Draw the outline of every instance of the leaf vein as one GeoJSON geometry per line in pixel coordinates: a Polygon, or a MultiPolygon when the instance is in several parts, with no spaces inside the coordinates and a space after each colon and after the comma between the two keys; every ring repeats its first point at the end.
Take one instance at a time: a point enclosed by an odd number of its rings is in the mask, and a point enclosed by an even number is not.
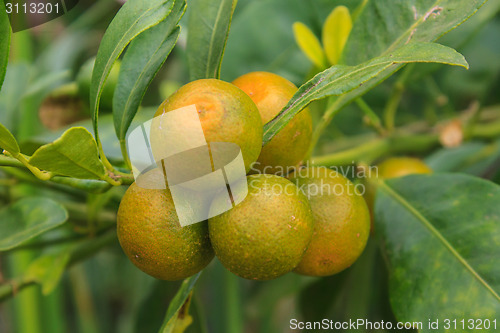
{"type": "Polygon", "coordinates": [[[428,219],[419,212],[406,200],[398,193],[393,189],[388,186],[385,182],[381,182],[380,186],[386,193],[392,197],[397,201],[406,209],[412,214],[435,236],[436,236],[446,249],[451,252],[454,257],[483,285],[498,301],[500,301],[500,297],[495,291],[467,261],[448,241],[441,233],[440,231],[436,229],[428,219]]]}

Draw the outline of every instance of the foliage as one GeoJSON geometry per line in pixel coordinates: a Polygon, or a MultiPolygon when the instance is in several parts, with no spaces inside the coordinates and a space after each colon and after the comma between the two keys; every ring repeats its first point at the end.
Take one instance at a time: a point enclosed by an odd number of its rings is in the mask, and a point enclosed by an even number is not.
{"type": "MultiPolygon", "coordinates": [[[[8,18],[0,5],[0,253],[1,265],[0,300],[6,300],[7,323],[0,322],[1,331],[20,327],[20,333],[81,331],[132,332],[231,332],[242,331],[276,332],[288,330],[291,317],[315,322],[327,317],[338,322],[362,317],[372,321],[423,321],[425,333],[428,319],[500,319],[499,260],[500,109],[499,50],[500,5],[498,1],[470,0],[397,1],[287,0],[129,0],[122,5],[106,0],[91,5],[85,4],[34,31],[11,33],[8,18]],[[264,145],[308,105],[315,121],[313,140],[305,163],[334,167],[356,166],[358,171],[390,155],[414,155],[423,158],[436,174],[409,176],[380,182],[376,196],[373,235],[362,257],[349,269],[332,277],[312,278],[289,274],[270,282],[245,281],[230,274],[216,260],[200,273],[180,283],[158,282],[138,271],[127,261],[117,245],[115,225],[117,207],[127,185],[133,182],[125,141],[130,128],[151,118],[163,98],[158,85],[165,82],[177,86],[196,79],[219,78],[230,80],[255,69],[278,73],[298,84],[299,90],[278,115],[264,126],[264,145]],[[54,132],[44,129],[37,115],[41,103],[55,88],[72,83],[81,64],[96,54],[90,93],[90,111],[83,106],[77,120],[54,132]],[[115,60],[121,59],[120,73],[112,104],[112,114],[99,114],[101,93],[115,60]]],[[[360,183],[355,173],[346,175],[360,183]]]]}

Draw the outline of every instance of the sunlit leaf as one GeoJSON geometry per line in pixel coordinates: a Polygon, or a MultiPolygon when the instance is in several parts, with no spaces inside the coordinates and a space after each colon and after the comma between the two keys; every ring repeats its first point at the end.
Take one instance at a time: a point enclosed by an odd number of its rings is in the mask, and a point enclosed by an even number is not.
{"type": "Polygon", "coordinates": [[[97,147],[94,139],[87,129],[80,127],[73,127],[68,130],[57,140],[41,147],[33,154],[29,161],[30,164],[40,169],[61,175],[84,179],[102,179],[106,174],[105,169],[101,161],[99,160],[97,147]]]}
{"type": "Polygon", "coordinates": [[[341,55],[352,28],[352,20],[348,8],[344,6],[337,6],[331,13],[326,20],[323,27],[322,36],[323,46],[329,62],[332,65],[339,63],[341,55]]]}
{"type": "Polygon", "coordinates": [[[318,39],[310,29],[304,24],[300,22],[296,22],[293,26],[294,36],[297,44],[303,52],[315,66],[322,69],[326,67],[326,60],[324,52],[322,47],[318,39]]]}
{"type": "Polygon", "coordinates": [[[0,148],[1,148],[7,151],[14,156],[16,156],[20,153],[20,149],[18,144],[16,140],[12,134],[4,125],[0,123],[0,148]]]}

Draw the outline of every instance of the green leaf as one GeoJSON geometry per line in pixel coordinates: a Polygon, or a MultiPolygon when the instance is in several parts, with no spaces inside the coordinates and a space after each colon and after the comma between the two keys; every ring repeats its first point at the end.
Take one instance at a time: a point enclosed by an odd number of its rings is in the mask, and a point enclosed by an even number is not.
{"type": "Polygon", "coordinates": [[[43,170],[66,176],[83,179],[104,179],[106,174],[105,168],[99,158],[96,143],[89,131],[82,127],[73,127],[68,130],[58,139],[53,142],[43,146],[38,149],[29,160],[29,164],[43,170]]]}
{"type": "Polygon", "coordinates": [[[362,0],[362,1],[353,11],[351,16],[352,18],[352,20],[354,23],[363,11],[366,5],[368,4],[369,0],[362,0]]]}
{"type": "Polygon", "coordinates": [[[322,36],[323,46],[328,59],[331,65],[339,63],[341,55],[352,28],[352,20],[348,8],[344,6],[337,6],[331,13],[326,20],[323,26],[322,36]]]}
{"type": "Polygon", "coordinates": [[[9,130],[2,124],[0,122],[0,148],[2,148],[7,151],[15,157],[20,154],[20,149],[18,144],[16,140],[9,130]]]}
{"type": "Polygon", "coordinates": [[[328,96],[337,95],[341,95],[357,89],[362,89],[365,82],[376,79],[381,80],[377,77],[386,71],[393,70],[398,64],[414,62],[434,62],[462,66],[468,69],[468,64],[462,55],[450,48],[445,46],[433,43],[410,43],[391,53],[386,56],[378,57],[357,66],[336,65],[318,74],[299,88],[297,92],[276,117],[264,126],[264,144],[268,143],[290,120],[310,103],[328,96]]]}
{"type": "Polygon", "coordinates": [[[188,35],[186,48],[190,75],[191,80],[210,78],[214,78],[219,79],[221,64],[231,23],[233,13],[237,2],[236,0],[190,0],[189,7],[188,35]]]}
{"type": "MultiPolygon", "coordinates": [[[[500,256],[500,205],[500,187],[490,182],[470,176],[458,174],[436,174],[432,175],[416,175],[389,180],[380,184],[376,199],[375,216],[376,230],[383,240],[389,264],[390,280],[390,301],[398,321],[420,321],[427,323],[429,319],[433,320],[440,319],[441,324],[440,329],[432,332],[446,332],[442,325],[444,319],[488,319],[492,320],[500,318],[500,256]]],[[[423,332],[431,332],[424,324],[423,332]]],[[[459,330],[473,333],[472,330],[459,330]]]]}
{"type": "MultiPolygon", "coordinates": [[[[56,89],[62,86],[66,82],[70,80],[72,74],[70,70],[62,70],[58,71],[55,71],[42,76],[32,83],[30,84],[29,89],[26,90],[22,98],[32,97],[37,95],[41,95],[45,97],[56,89]]],[[[71,86],[71,83],[68,83],[68,86],[71,86]]]]}
{"type": "Polygon", "coordinates": [[[0,5],[0,89],[1,89],[5,76],[9,56],[11,29],[8,18],[6,13],[5,8],[4,2],[1,2],[0,5]]]}
{"type": "MultiPolygon", "coordinates": [[[[472,16],[487,0],[441,0],[431,1],[419,0],[411,2],[389,0],[384,2],[376,1],[370,1],[361,9],[361,13],[357,18],[344,49],[343,58],[348,65],[356,65],[378,56],[388,55],[404,45],[416,42],[432,42],[459,25],[472,16]]],[[[380,72],[379,75],[363,83],[363,85],[339,97],[332,106],[330,113],[324,117],[325,125],[330,121],[335,113],[354,100],[370,90],[402,67],[405,64],[395,64],[380,72]]]]}
{"type": "Polygon", "coordinates": [[[480,40],[480,38],[474,38],[480,31],[484,32],[485,27],[489,22],[495,18],[500,11],[500,2],[496,1],[486,1],[486,2],[477,13],[467,20],[467,24],[463,24],[449,33],[440,38],[440,43],[457,49],[461,49],[473,38],[476,40],[480,40]]]}
{"type": "Polygon", "coordinates": [[[500,157],[500,140],[488,144],[481,142],[467,142],[456,148],[443,148],[433,153],[425,159],[426,164],[435,172],[459,172],[479,176],[484,176],[490,173],[490,169],[495,167],[495,163],[500,157]]]}
{"type": "Polygon", "coordinates": [[[455,28],[470,17],[484,4],[487,0],[434,0],[430,1],[424,0],[410,1],[388,0],[386,1],[369,1],[354,26],[344,51],[344,58],[348,64],[353,65],[361,63],[378,56],[388,54],[410,42],[433,42],[446,33],[455,28]]]}
{"type": "MultiPolygon", "coordinates": [[[[118,141],[114,127],[113,118],[112,114],[105,114],[100,117],[99,123],[100,133],[100,137],[102,141],[102,146],[106,157],[114,161],[121,162],[122,160],[122,154],[119,141],[118,141]]],[[[58,138],[67,130],[73,127],[83,127],[92,132],[92,120],[88,119],[72,124],[69,126],[60,130],[54,131],[47,131],[22,143],[21,147],[30,146],[34,146],[37,148],[42,145],[52,142],[58,138]]],[[[133,121],[131,127],[139,126],[139,125],[151,119],[156,111],[157,107],[145,107],[140,109],[133,121]]]]}
{"type": "Polygon", "coordinates": [[[185,304],[189,304],[190,299],[192,291],[201,273],[201,271],[191,277],[184,280],[180,287],[178,291],[169,305],[161,328],[159,332],[162,333],[171,333],[175,332],[176,324],[181,319],[178,315],[181,310],[185,304]]]}
{"type": "Polygon", "coordinates": [[[310,29],[304,24],[300,22],[295,22],[293,25],[294,36],[297,44],[302,51],[314,65],[321,69],[326,68],[326,58],[322,47],[318,39],[310,29]]]}
{"type": "Polygon", "coordinates": [[[68,216],[67,212],[63,206],[50,199],[38,197],[36,198],[24,198],[5,208],[0,211],[0,228],[2,231],[0,234],[0,251],[5,251],[13,248],[45,232],[61,225],[67,220],[68,216]]]}
{"type": "Polygon", "coordinates": [[[128,0],[122,7],[108,27],[103,37],[97,54],[92,76],[90,93],[91,109],[94,130],[97,143],[100,147],[100,141],[98,133],[98,121],[99,101],[105,83],[114,63],[129,43],[137,36],[144,31],[158,24],[166,18],[174,5],[173,0],[128,0]]]}
{"type": "Polygon", "coordinates": [[[17,113],[27,87],[30,86],[30,78],[32,71],[32,66],[25,62],[19,62],[17,63],[12,63],[8,65],[4,83],[0,92],[0,121],[4,126],[13,131],[17,113]]]}
{"type": "Polygon", "coordinates": [[[185,10],[186,5],[184,0],[176,0],[173,8],[167,19],[156,26],[149,29],[142,33],[133,40],[127,50],[121,64],[120,74],[113,98],[113,110],[114,124],[117,136],[120,140],[124,140],[128,129],[132,121],[136,114],[145,93],[148,87],[170,53],[176,43],[180,33],[180,29],[177,25],[185,10]]]}
{"type": "Polygon", "coordinates": [[[57,286],[62,277],[65,270],[69,262],[70,256],[70,252],[64,251],[56,254],[44,255],[38,258],[30,264],[26,274],[26,278],[32,279],[41,285],[43,294],[46,295],[50,294],[57,286]]]}
{"type": "Polygon", "coordinates": [[[310,62],[296,45],[293,34],[292,27],[295,22],[302,22],[310,27],[316,27],[321,25],[318,12],[329,13],[333,7],[330,1],[278,0],[260,0],[258,1],[240,1],[231,24],[231,31],[228,38],[221,74],[221,78],[229,82],[244,74],[253,71],[269,71],[280,75],[295,83],[302,82],[310,70],[310,62]],[[320,2],[325,5],[318,8],[320,2]]]}
{"type": "Polygon", "coordinates": [[[142,288],[142,295],[138,308],[134,315],[134,326],[131,332],[152,333],[158,333],[158,324],[163,322],[165,315],[165,306],[175,295],[182,282],[183,281],[176,281],[174,282],[158,280],[153,280],[151,284],[147,285],[142,288]]]}
{"type": "MultiPolygon", "coordinates": [[[[258,314],[259,323],[258,328],[258,333],[267,333],[284,332],[289,331],[289,322],[276,320],[280,315],[281,305],[284,299],[297,302],[300,292],[313,282],[317,280],[316,278],[303,276],[296,274],[286,274],[278,279],[267,281],[265,283],[257,285],[246,295],[242,295],[241,298],[245,299],[244,306],[248,313],[254,313],[258,314]]],[[[225,308],[229,304],[223,303],[220,305],[225,308]]],[[[221,318],[225,317],[226,312],[224,312],[221,318]]]]}

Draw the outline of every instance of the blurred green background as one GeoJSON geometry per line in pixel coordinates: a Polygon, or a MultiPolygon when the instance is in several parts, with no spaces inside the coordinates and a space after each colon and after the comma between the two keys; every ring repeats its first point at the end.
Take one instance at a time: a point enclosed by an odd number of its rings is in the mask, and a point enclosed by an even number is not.
{"type": "MultiPolygon", "coordinates": [[[[374,321],[395,321],[389,305],[385,264],[375,241],[371,240],[363,255],[353,267],[335,276],[324,278],[311,278],[290,274],[270,282],[254,282],[241,279],[226,271],[216,259],[204,271],[196,287],[191,309],[194,322],[186,332],[287,332],[291,318],[307,320],[364,318],[374,321]]],[[[33,285],[0,304],[0,332],[33,333],[86,332],[157,332],[169,303],[180,283],[158,281],[141,272],[130,263],[115,240],[84,262],[73,266],[64,274],[61,282],[50,295],[42,295],[40,287],[33,285]]],[[[103,33],[120,6],[118,2],[107,0],[84,0],[67,15],[35,28],[13,34],[10,59],[6,79],[0,94],[0,121],[16,135],[27,153],[59,136],[65,127],[48,129],[40,118],[39,111],[46,97],[56,89],[74,81],[82,64],[96,54],[103,33]]],[[[499,5],[491,1],[474,18],[441,39],[441,43],[455,48],[465,56],[470,65],[470,71],[439,65],[416,64],[407,83],[397,120],[398,125],[424,120],[431,124],[456,117],[458,113],[478,103],[497,116],[500,112],[500,24],[499,5]]],[[[300,85],[308,78],[313,68],[294,42],[292,24],[297,21],[304,22],[319,36],[325,17],[338,5],[343,4],[353,10],[362,1],[310,0],[239,0],[234,16],[222,68],[222,79],[230,81],[247,72],[261,70],[277,73],[300,85]]],[[[44,188],[28,180],[14,181],[0,169],[0,207],[25,196],[46,196],[61,202],[70,211],[70,223],[34,239],[25,248],[0,253],[0,283],[9,283],[9,279],[22,273],[36,256],[67,246],[63,243],[48,247],[36,246],[75,233],[86,238],[84,228],[90,218],[112,225],[121,196],[126,188],[115,188],[106,194],[94,195],[57,188],[44,188]]],[[[500,157],[500,143],[469,142],[458,148],[432,151],[426,158],[436,169],[468,172],[482,176],[500,157]],[[494,151],[485,157],[469,158],[485,147],[494,151]],[[459,162],[450,164],[450,157],[459,162]]],[[[147,119],[166,96],[189,79],[185,56],[187,11],[181,23],[183,29],[179,42],[149,89],[136,120],[147,119]]],[[[346,137],[359,136],[360,143],[370,139],[371,129],[363,123],[363,114],[356,105],[349,105],[335,118],[321,140],[318,152],[336,151],[346,137]]],[[[376,112],[381,114],[393,86],[398,79],[398,74],[369,92],[364,99],[376,112]]],[[[100,118],[101,136],[106,152],[111,159],[121,156],[109,113],[100,118]]],[[[84,102],[75,119],[90,129],[89,114],[84,102]]],[[[312,106],[319,113],[326,107],[320,101],[312,106]]]]}

